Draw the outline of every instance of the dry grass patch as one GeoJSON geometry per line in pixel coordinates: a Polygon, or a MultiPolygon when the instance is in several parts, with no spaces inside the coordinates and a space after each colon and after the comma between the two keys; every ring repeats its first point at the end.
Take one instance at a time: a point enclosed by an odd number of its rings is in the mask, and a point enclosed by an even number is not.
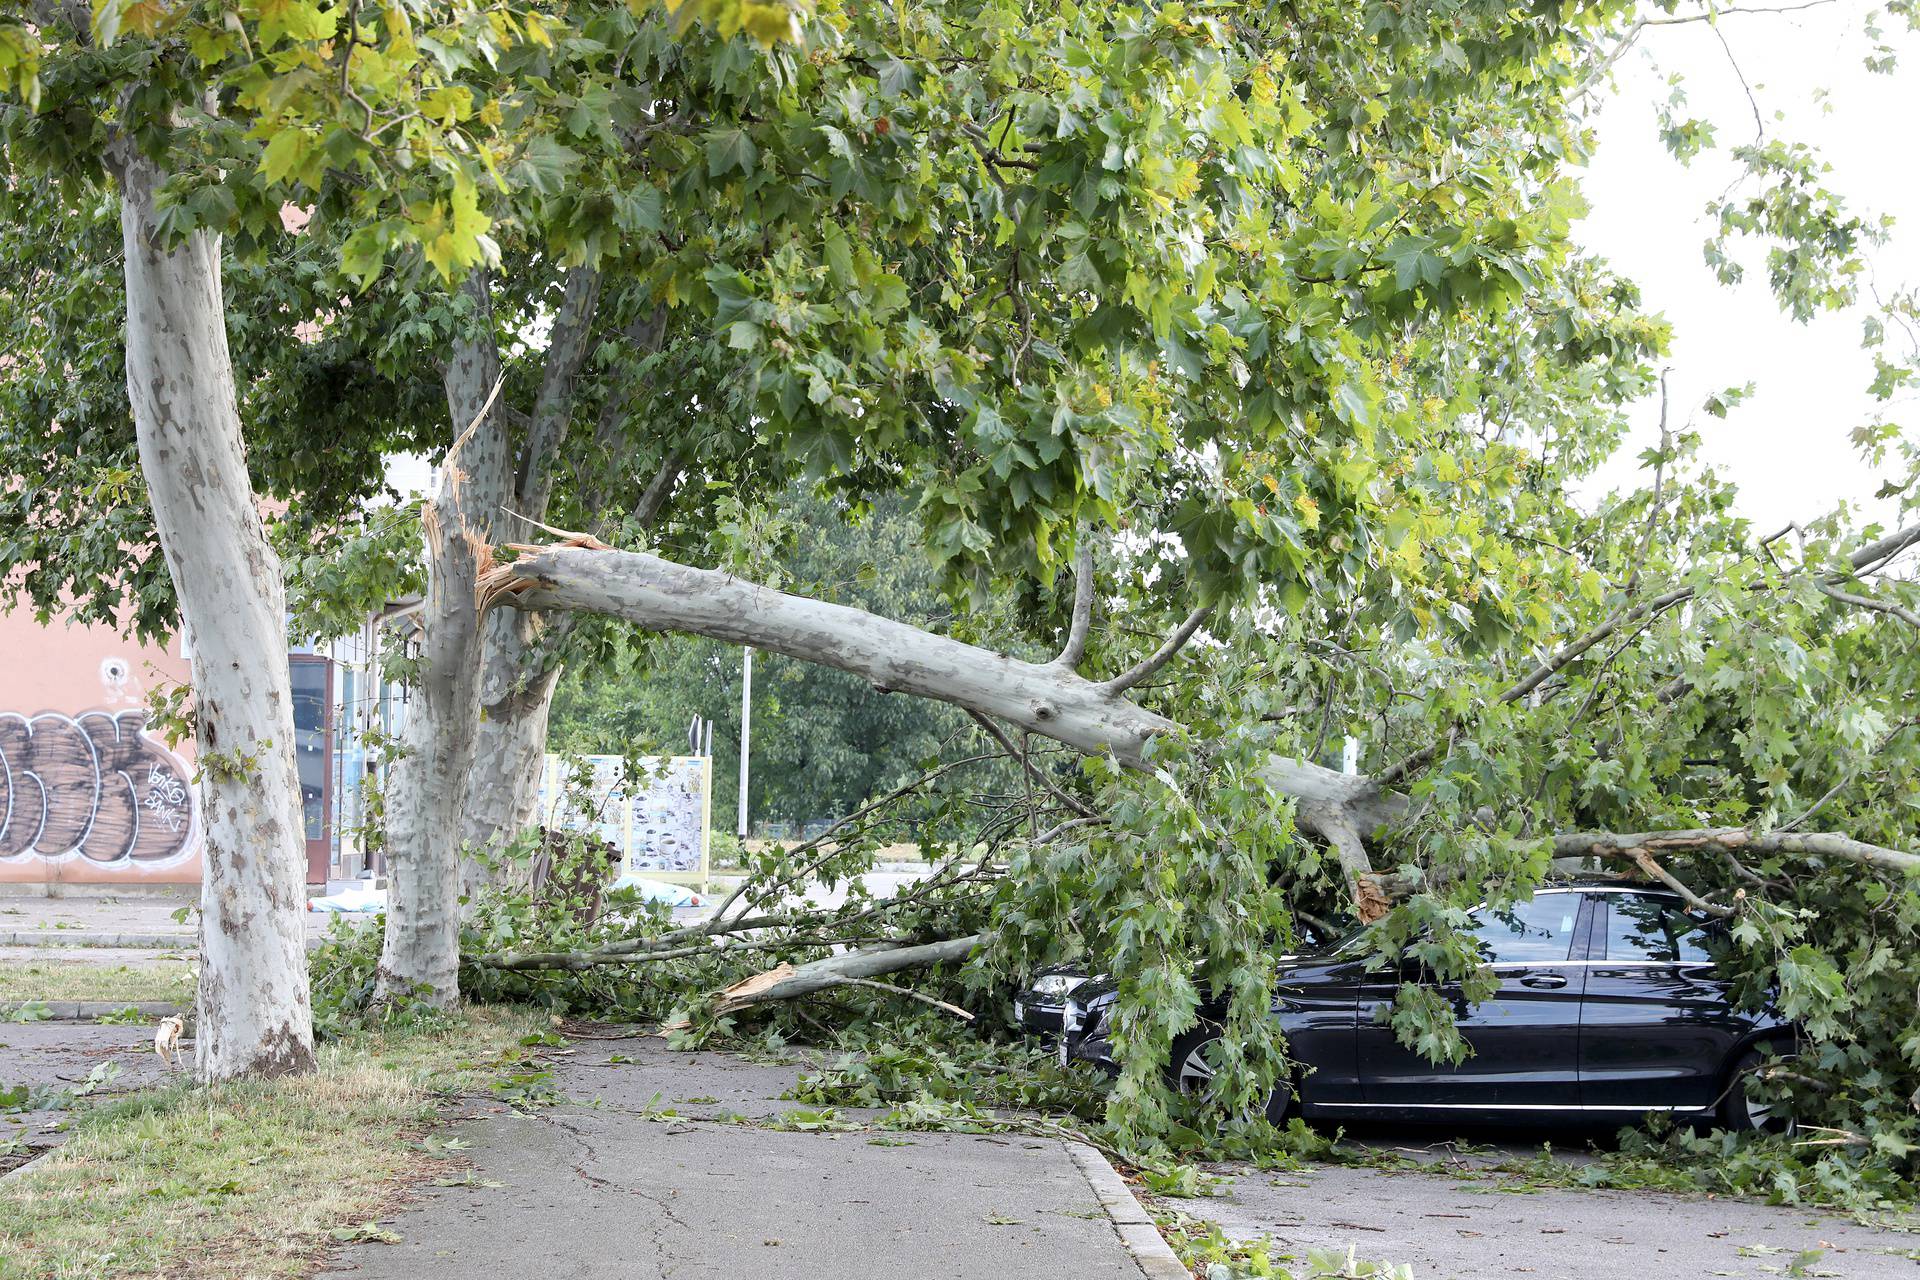
{"type": "Polygon", "coordinates": [[[278,1081],[252,1081],[203,1089],[182,1082],[105,1105],[84,1119],[69,1144],[0,1188],[0,1278],[213,1280],[306,1275],[339,1231],[369,1223],[436,1162],[419,1143],[447,1100],[525,1054],[518,1040],[544,1021],[521,1011],[478,1009],[413,1027],[358,1034],[323,1049],[316,1074],[278,1081]]]}
{"type": "Polygon", "coordinates": [[[0,1009],[31,1001],[171,1001],[190,1004],[194,998],[194,966],[186,960],[170,959],[137,965],[104,965],[63,957],[54,961],[0,962],[0,1009]]]}

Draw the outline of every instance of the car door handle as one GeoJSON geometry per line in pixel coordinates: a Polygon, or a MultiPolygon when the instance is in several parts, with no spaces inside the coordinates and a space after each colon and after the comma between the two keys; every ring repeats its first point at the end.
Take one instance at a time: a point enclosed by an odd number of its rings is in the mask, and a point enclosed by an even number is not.
{"type": "Polygon", "coordinates": [[[1520,979],[1521,984],[1535,989],[1558,989],[1567,986],[1567,979],[1564,975],[1555,973],[1542,973],[1525,976],[1520,979]]]}

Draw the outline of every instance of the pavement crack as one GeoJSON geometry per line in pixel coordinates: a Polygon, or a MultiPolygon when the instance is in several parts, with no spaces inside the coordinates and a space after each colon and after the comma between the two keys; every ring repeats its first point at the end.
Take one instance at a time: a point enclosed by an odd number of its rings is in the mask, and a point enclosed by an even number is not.
{"type": "MultiPolygon", "coordinates": [[[[588,1135],[559,1116],[542,1114],[541,1119],[571,1136],[583,1153],[583,1158],[573,1163],[572,1167],[577,1176],[595,1188],[628,1194],[646,1201],[658,1208],[661,1219],[690,1232],[693,1227],[675,1212],[667,1197],[645,1189],[589,1172],[586,1166],[600,1159],[597,1149],[588,1135]]],[[[657,1227],[654,1233],[656,1249],[664,1259],[667,1247],[661,1237],[661,1229],[657,1227]]]]}

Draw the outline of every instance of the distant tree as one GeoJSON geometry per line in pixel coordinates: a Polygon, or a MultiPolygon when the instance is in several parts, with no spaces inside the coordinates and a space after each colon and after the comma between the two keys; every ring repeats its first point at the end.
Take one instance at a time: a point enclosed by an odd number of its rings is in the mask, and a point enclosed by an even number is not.
{"type": "MultiPolygon", "coordinates": [[[[769,653],[754,656],[750,815],[755,823],[777,821],[792,824],[841,817],[917,774],[924,762],[956,749],[972,750],[972,727],[963,714],[937,704],[889,697],[855,676],[769,653]]],[[[714,721],[713,824],[720,831],[736,830],[742,649],[695,637],[627,635],[615,646],[613,662],[572,669],[555,696],[551,749],[568,752],[683,751],[688,726],[696,716],[714,721]]],[[[777,562],[786,581],[812,595],[928,625],[946,622],[950,609],[936,586],[935,566],[917,547],[918,525],[905,499],[887,495],[864,514],[798,487],[778,502],[777,562]]]]}

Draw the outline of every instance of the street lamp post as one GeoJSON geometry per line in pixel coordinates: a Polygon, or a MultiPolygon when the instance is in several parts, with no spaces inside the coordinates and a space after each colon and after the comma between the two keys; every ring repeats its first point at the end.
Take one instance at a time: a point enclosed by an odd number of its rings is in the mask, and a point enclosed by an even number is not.
{"type": "Polygon", "coordinates": [[[743,657],[743,688],[742,692],[737,830],[738,836],[744,841],[748,833],[749,760],[752,694],[752,647],[745,647],[743,657]]]}

